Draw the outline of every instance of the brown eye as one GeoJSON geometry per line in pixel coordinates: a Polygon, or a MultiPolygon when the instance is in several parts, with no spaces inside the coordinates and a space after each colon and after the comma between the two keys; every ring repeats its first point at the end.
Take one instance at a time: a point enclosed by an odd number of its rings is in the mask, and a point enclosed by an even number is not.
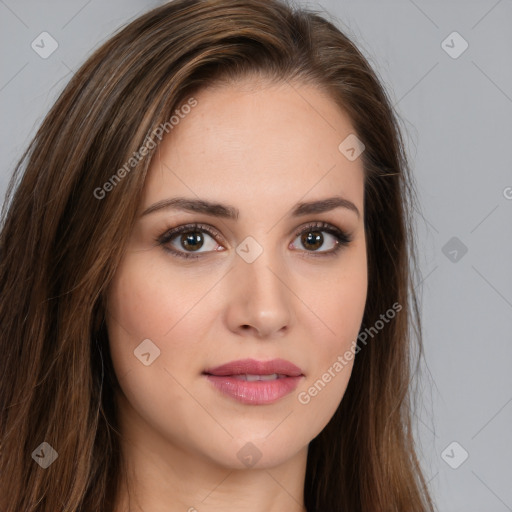
{"type": "Polygon", "coordinates": [[[308,231],[301,236],[301,241],[304,247],[311,250],[316,250],[323,245],[323,237],[320,231],[308,231]]]}
{"type": "Polygon", "coordinates": [[[196,224],[180,226],[169,230],[156,239],[156,242],[164,248],[164,250],[174,255],[186,258],[198,258],[209,252],[220,251],[219,247],[223,247],[216,242],[215,238],[222,239],[221,235],[209,225],[196,224]]]}
{"type": "Polygon", "coordinates": [[[200,232],[191,232],[191,234],[182,234],[180,238],[180,242],[183,248],[190,250],[195,251],[203,246],[204,242],[204,238],[200,232]]]}
{"type": "Polygon", "coordinates": [[[306,227],[294,235],[300,239],[299,247],[294,245],[297,249],[303,247],[306,253],[311,253],[312,256],[331,256],[336,254],[343,246],[347,246],[352,240],[351,236],[335,226],[327,223],[315,223],[306,227]],[[318,250],[326,245],[328,250],[318,250]]]}

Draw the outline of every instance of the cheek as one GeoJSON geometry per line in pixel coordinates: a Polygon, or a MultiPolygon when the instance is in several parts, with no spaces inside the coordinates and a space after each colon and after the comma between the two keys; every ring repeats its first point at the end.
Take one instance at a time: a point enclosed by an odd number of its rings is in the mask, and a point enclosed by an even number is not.
{"type": "MultiPolygon", "coordinates": [[[[189,434],[187,430],[200,417],[204,422],[204,410],[197,401],[191,399],[187,391],[190,387],[190,380],[197,377],[202,369],[201,364],[203,355],[199,343],[205,321],[201,314],[201,300],[209,286],[204,286],[204,280],[194,286],[185,284],[197,282],[189,276],[185,276],[183,272],[170,272],[170,267],[135,253],[125,257],[108,291],[107,312],[107,325],[113,366],[123,394],[126,398],[125,410],[135,410],[154,429],[171,438],[185,440],[189,434]],[[150,364],[146,365],[134,354],[149,353],[150,364]],[[142,346],[146,347],[143,351],[138,348],[142,346]],[[181,422],[174,421],[177,416],[181,422]],[[150,344],[143,340],[152,340],[150,344]]],[[[210,424],[212,431],[219,427],[215,424],[210,424]]]]}
{"type": "Polygon", "coordinates": [[[297,400],[306,413],[312,429],[319,433],[332,417],[342,399],[348,384],[353,367],[355,346],[365,309],[367,294],[367,277],[366,256],[364,251],[352,254],[349,262],[347,261],[343,271],[327,283],[323,281],[321,293],[310,294],[310,308],[315,314],[311,318],[313,345],[309,347],[314,363],[305,382],[297,392],[297,400]]]}
{"type": "Polygon", "coordinates": [[[197,316],[200,308],[194,307],[205,294],[204,282],[195,286],[189,284],[195,280],[170,271],[170,265],[165,266],[141,254],[133,253],[127,255],[118,269],[115,277],[108,291],[107,310],[107,322],[111,354],[116,373],[120,377],[134,370],[138,373],[147,367],[135,355],[150,352],[149,358],[155,361],[147,369],[159,368],[161,373],[168,369],[171,373],[177,368],[185,366],[192,369],[198,364],[196,339],[201,328],[201,319],[197,316]],[[148,347],[142,353],[140,347],[148,347]],[[171,356],[179,352],[179,358],[171,356]],[[168,349],[172,339],[172,350],[168,349]]]}
{"type": "Polygon", "coordinates": [[[316,342],[321,349],[322,357],[329,357],[343,349],[356,339],[362,320],[366,303],[367,293],[367,263],[365,245],[363,245],[345,254],[339,267],[339,271],[326,273],[325,277],[316,280],[319,286],[313,294],[310,281],[308,290],[304,282],[302,293],[307,299],[307,303],[311,310],[317,318],[315,323],[317,336],[316,342]]]}
{"type": "MultiPolygon", "coordinates": [[[[128,255],[119,268],[108,293],[108,312],[114,325],[118,324],[123,333],[124,338],[128,337],[134,341],[149,338],[163,341],[170,337],[176,339],[175,333],[184,329],[190,316],[193,316],[197,304],[203,299],[206,292],[211,286],[204,275],[199,279],[170,264],[165,258],[153,252],[151,259],[147,253],[128,255]]],[[[190,336],[184,344],[189,345],[191,341],[190,336]]],[[[176,337],[178,345],[181,337],[176,337]]]]}

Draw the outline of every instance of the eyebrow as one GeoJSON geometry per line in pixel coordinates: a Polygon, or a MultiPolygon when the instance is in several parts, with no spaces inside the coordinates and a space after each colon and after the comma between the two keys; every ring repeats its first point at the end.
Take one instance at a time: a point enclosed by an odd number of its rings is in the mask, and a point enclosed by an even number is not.
{"type": "MultiPolygon", "coordinates": [[[[239,216],[239,210],[232,206],[199,199],[193,199],[182,197],[174,197],[176,198],[165,199],[153,204],[143,211],[141,217],[145,216],[160,210],[169,209],[173,209],[206,214],[212,216],[233,220],[237,220],[239,216]]],[[[354,212],[360,218],[360,212],[354,203],[340,196],[335,196],[328,198],[315,201],[298,203],[293,207],[292,216],[297,217],[330,211],[337,208],[344,208],[354,212]]]]}

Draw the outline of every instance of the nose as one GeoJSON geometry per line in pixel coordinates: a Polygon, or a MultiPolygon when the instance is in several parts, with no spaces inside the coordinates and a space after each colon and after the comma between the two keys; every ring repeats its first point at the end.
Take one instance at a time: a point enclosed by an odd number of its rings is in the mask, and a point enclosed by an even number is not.
{"type": "Polygon", "coordinates": [[[229,274],[229,281],[226,285],[226,289],[229,296],[227,303],[226,320],[230,330],[242,336],[262,338],[270,338],[283,336],[291,327],[294,319],[292,306],[293,293],[288,284],[289,274],[286,270],[285,266],[279,263],[276,258],[271,257],[270,251],[264,251],[253,263],[248,263],[241,258],[236,256],[235,267],[229,274]]]}

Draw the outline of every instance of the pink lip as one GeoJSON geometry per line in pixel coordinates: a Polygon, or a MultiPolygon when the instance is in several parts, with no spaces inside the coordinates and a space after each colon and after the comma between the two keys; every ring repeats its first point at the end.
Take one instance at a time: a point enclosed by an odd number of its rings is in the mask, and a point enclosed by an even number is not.
{"type": "Polygon", "coordinates": [[[205,370],[203,373],[209,381],[221,392],[245,404],[260,405],[272,403],[287,395],[293,391],[304,376],[300,368],[288,361],[281,359],[276,359],[268,361],[258,361],[250,359],[234,361],[217,367],[205,370]],[[251,381],[243,380],[243,374],[256,375],[268,375],[277,374],[278,378],[273,380],[251,381]]]}

